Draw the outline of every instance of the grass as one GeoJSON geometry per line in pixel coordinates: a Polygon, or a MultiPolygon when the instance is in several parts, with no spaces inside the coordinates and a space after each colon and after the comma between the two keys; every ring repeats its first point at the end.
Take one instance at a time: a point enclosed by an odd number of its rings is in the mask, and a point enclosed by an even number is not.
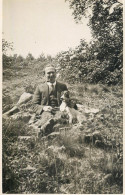
{"type": "MultiPolygon", "coordinates": [[[[17,120],[11,119],[3,120],[3,193],[45,193],[88,194],[105,194],[107,193],[118,194],[122,193],[123,187],[123,150],[122,111],[122,87],[118,86],[107,86],[100,84],[95,85],[83,84],[67,84],[71,94],[71,97],[77,98],[77,103],[82,103],[86,109],[94,108],[99,110],[99,112],[93,115],[89,114],[86,115],[87,119],[82,126],[69,126],[66,130],[59,131],[60,126],[56,126],[56,132],[59,132],[59,135],[52,138],[46,137],[36,138],[35,136],[34,129],[28,126],[26,121],[24,121],[21,117],[17,120]],[[29,138],[19,139],[19,136],[29,136],[29,138]],[[94,132],[99,133],[100,137],[95,135],[94,132]]],[[[20,96],[24,91],[33,93],[35,86],[39,83],[44,81],[44,78],[38,77],[37,73],[39,72],[41,64],[36,66],[30,67],[27,68],[27,75],[24,76],[24,69],[14,70],[11,68],[12,73],[19,72],[18,76],[14,77],[7,77],[4,74],[3,89],[3,110],[4,112],[8,110],[15,104],[16,104],[20,96]],[[7,81],[10,79],[11,83],[7,81]]],[[[27,104],[25,112],[30,112],[31,107],[27,104]]]]}

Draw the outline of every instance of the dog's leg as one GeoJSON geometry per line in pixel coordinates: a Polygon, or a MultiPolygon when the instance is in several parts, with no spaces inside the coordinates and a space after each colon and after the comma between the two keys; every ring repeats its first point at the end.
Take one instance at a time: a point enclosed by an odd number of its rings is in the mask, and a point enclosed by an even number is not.
{"type": "Polygon", "coordinates": [[[73,119],[72,115],[69,115],[69,124],[72,124],[73,123],[73,119]]]}
{"type": "Polygon", "coordinates": [[[71,113],[71,111],[69,107],[66,107],[66,110],[69,117],[69,124],[72,124],[73,122],[73,117],[71,113]]]}

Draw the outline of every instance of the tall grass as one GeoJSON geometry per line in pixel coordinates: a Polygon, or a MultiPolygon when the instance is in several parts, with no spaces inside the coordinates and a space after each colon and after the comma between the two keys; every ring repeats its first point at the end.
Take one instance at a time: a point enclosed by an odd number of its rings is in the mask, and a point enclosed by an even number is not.
{"type": "MultiPolygon", "coordinates": [[[[17,120],[3,119],[3,136],[2,134],[3,142],[3,193],[62,193],[73,194],[71,193],[80,194],[80,193],[89,194],[122,193],[123,181],[123,156],[122,123],[122,89],[118,86],[108,87],[102,84],[92,85],[86,84],[68,85],[71,92],[71,97],[73,97],[86,108],[98,108],[99,112],[90,117],[90,114],[86,115],[87,119],[82,126],[71,126],[67,129],[67,123],[55,128],[59,134],[49,138],[49,136],[39,137],[35,137],[35,130],[27,125],[27,122],[20,118],[17,120]],[[86,137],[93,134],[95,132],[99,132],[103,139],[97,139],[93,140],[93,137],[86,142],[86,137]],[[58,131],[61,126],[65,130],[61,132],[58,131]]],[[[27,76],[22,76],[24,71],[22,68],[19,77],[11,78],[12,84],[5,82],[4,92],[6,92],[3,102],[4,104],[4,112],[11,108],[19,97],[24,91],[33,93],[36,84],[37,84],[44,80],[43,78],[36,76],[40,69],[39,76],[43,74],[39,64],[36,69],[35,68],[28,68],[27,76]]],[[[25,107],[25,111],[32,113],[32,107],[25,107]]],[[[21,112],[24,109],[23,106],[21,112]]]]}

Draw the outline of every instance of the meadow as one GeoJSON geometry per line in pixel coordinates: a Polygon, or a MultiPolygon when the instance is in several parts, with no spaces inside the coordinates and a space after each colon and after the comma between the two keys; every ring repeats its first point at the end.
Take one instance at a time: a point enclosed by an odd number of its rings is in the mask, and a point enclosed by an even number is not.
{"type": "MultiPolygon", "coordinates": [[[[114,85],[98,84],[78,83],[70,83],[65,79],[62,81],[61,77],[57,78],[61,81],[66,83],[70,92],[71,96],[78,100],[76,101],[82,105],[87,109],[93,111],[90,113],[86,113],[86,121],[81,125],[65,125],[60,129],[57,124],[55,128],[55,132],[51,135],[41,137],[37,137],[33,128],[29,127],[28,122],[29,118],[24,117],[24,113],[28,112],[29,107],[27,105],[22,108],[23,110],[21,117],[16,119],[10,117],[6,118],[3,118],[3,126],[2,135],[3,151],[2,153],[3,157],[3,193],[26,193],[52,193],[75,194],[121,194],[123,191],[123,113],[122,94],[123,90],[121,84],[114,85]],[[98,110],[98,112],[94,112],[93,110],[98,110]]],[[[3,70],[3,114],[10,109],[16,104],[23,92],[28,92],[33,94],[35,87],[40,83],[44,81],[43,69],[47,62],[40,62],[35,64],[33,63],[29,66],[12,66],[8,67],[3,70]]]]}

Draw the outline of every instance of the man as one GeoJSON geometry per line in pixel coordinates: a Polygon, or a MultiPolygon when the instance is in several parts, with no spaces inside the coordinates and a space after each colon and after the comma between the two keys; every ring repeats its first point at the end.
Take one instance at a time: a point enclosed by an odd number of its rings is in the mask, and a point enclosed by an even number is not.
{"type": "Polygon", "coordinates": [[[57,81],[56,80],[56,69],[52,66],[46,66],[45,71],[46,82],[43,84],[41,84],[36,88],[33,99],[33,103],[35,106],[35,110],[36,114],[35,118],[36,122],[35,124],[41,129],[44,135],[46,135],[52,132],[53,131],[53,127],[55,123],[56,119],[55,121],[56,116],[58,118],[60,117],[57,110],[57,113],[56,110],[60,106],[61,102],[60,103],[61,92],[67,90],[68,90],[66,85],[57,81]],[[37,117],[38,119],[38,120],[36,119],[37,117]]]}
{"type": "Polygon", "coordinates": [[[56,69],[52,66],[48,66],[45,68],[45,72],[46,82],[44,84],[40,84],[36,89],[35,94],[34,92],[33,102],[36,106],[36,113],[39,114],[40,114],[45,111],[52,112],[54,109],[54,107],[59,107],[61,102],[60,103],[61,92],[67,90],[67,86],[64,84],[60,83],[57,81],[56,80],[56,69]]]}

